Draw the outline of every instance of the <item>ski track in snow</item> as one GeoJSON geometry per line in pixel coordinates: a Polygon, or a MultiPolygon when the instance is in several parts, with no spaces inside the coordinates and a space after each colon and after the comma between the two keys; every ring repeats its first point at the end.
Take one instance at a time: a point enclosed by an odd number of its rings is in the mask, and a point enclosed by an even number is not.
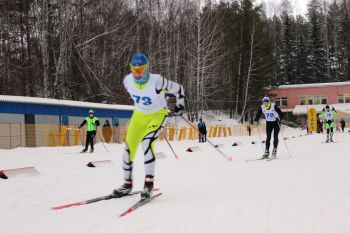
{"type": "MultiPolygon", "coordinates": [[[[159,187],[163,195],[121,219],[118,215],[140,199],[138,195],[54,211],[50,207],[84,200],[108,194],[122,183],[121,157],[123,152],[123,145],[117,144],[106,145],[111,152],[106,152],[101,144],[96,145],[96,153],[79,154],[81,147],[31,148],[19,148],[12,150],[0,150],[0,169],[33,166],[40,172],[40,176],[11,178],[7,180],[0,180],[0,232],[13,233],[39,232],[62,233],[80,232],[103,233],[113,232],[134,233],[211,233],[215,232],[226,233],[238,232],[245,233],[350,233],[350,172],[349,133],[336,133],[334,137],[337,143],[326,144],[322,142],[326,136],[317,134],[299,137],[303,132],[298,130],[288,129],[283,132],[292,157],[289,156],[281,135],[277,159],[269,162],[263,161],[246,162],[247,159],[259,158],[262,154],[261,144],[251,144],[251,141],[260,141],[259,136],[221,138],[209,139],[214,142],[226,145],[221,150],[233,157],[233,162],[228,162],[207,143],[199,143],[195,141],[170,142],[180,159],[176,160],[166,142],[157,142],[156,152],[163,152],[168,156],[157,161],[155,187],[159,187]],[[113,160],[113,166],[90,168],[85,165],[94,160],[113,160]],[[199,146],[201,151],[189,153],[184,151],[191,146],[199,146]],[[241,142],[240,146],[232,147],[232,142],[241,142]]],[[[134,165],[134,191],[143,188],[143,154],[139,150],[134,165]]]]}

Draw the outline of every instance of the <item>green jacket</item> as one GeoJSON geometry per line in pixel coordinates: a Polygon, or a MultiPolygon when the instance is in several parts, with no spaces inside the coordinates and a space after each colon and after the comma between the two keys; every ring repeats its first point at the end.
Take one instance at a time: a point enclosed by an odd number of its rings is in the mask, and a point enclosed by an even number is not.
{"type": "Polygon", "coordinates": [[[100,123],[97,117],[89,118],[91,117],[86,117],[84,121],[82,122],[80,126],[81,126],[81,127],[87,123],[87,131],[95,131],[97,130],[97,126],[101,125],[100,124],[100,123]]]}

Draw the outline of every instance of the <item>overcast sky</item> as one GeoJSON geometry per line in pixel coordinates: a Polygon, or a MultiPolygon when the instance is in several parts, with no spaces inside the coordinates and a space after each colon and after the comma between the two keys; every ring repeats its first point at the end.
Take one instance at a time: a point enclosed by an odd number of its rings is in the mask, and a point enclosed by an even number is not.
{"type": "MultiPolygon", "coordinates": [[[[291,6],[292,4],[293,12],[290,12],[296,15],[298,14],[305,15],[307,11],[307,5],[309,1],[307,0],[290,0],[291,6]]],[[[274,8],[278,9],[279,8],[275,8],[283,1],[281,0],[256,0],[257,4],[258,3],[262,2],[266,4],[267,15],[272,16],[276,10],[274,10],[274,8]]]]}

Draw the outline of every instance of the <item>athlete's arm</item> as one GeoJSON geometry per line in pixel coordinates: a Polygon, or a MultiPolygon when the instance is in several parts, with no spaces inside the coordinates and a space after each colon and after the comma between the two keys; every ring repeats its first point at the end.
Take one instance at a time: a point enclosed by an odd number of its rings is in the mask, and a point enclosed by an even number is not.
{"type": "Polygon", "coordinates": [[[255,116],[254,121],[258,122],[261,114],[262,114],[262,110],[260,105],[259,108],[255,116]]]}
{"type": "Polygon", "coordinates": [[[280,121],[283,117],[283,113],[279,107],[275,104],[274,107],[275,111],[278,113],[280,121]]]}
{"type": "Polygon", "coordinates": [[[177,107],[181,107],[183,108],[185,104],[184,105],[185,97],[184,90],[183,86],[177,83],[166,79],[162,77],[157,83],[156,85],[156,89],[157,93],[159,93],[163,91],[173,94],[176,96],[176,105],[177,107]]]}

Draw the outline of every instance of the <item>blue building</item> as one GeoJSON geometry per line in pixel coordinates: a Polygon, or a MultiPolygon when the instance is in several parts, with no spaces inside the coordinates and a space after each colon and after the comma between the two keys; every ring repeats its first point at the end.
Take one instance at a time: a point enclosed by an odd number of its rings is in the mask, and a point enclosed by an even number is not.
{"type": "Polygon", "coordinates": [[[5,136],[1,137],[0,133],[0,140],[5,141],[7,134],[14,141],[11,125],[14,126],[20,124],[20,134],[26,136],[20,140],[25,142],[20,145],[31,146],[38,146],[37,140],[32,139],[34,138],[39,138],[34,134],[40,134],[38,128],[40,124],[51,125],[75,125],[80,124],[87,115],[90,109],[94,110],[95,114],[103,125],[108,120],[112,126],[125,126],[130,118],[134,107],[126,105],[115,105],[95,103],[63,100],[29,97],[0,95],[0,130],[5,136]],[[33,130],[33,125],[37,126],[33,130]],[[10,123],[10,127],[6,125],[10,123]],[[9,130],[12,132],[7,132],[9,130]]]}

